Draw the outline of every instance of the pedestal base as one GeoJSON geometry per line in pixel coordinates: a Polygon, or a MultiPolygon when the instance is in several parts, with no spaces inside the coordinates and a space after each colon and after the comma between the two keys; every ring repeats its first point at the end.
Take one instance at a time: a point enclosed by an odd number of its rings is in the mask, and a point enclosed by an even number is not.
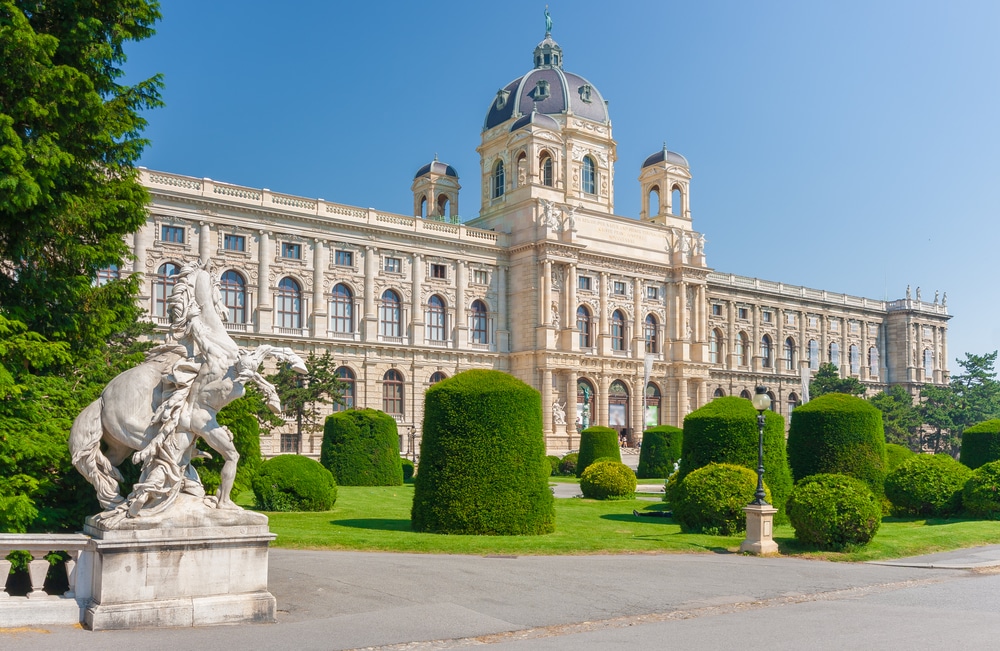
{"type": "Polygon", "coordinates": [[[84,614],[84,625],[93,630],[188,626],[275,621],[276,599],[267,591],[268,543],[276,537],[268,531],[266,516],[248,511],[203,508],[199,502],[188,500],[187,505],[180,505],[161,516],[127,519],[109,526],[96,517],[88,518],[84,531],[92,538],[90,551],[90,599],[84,614]]]}
{"type": "Polygon", "coordinates": [[[740,551],[759,555],[776,554],[779,550],[778,546],[773,540],[773,516],[778,510],[768,504],[759,505],[751,504],[744,508],[747,519],[747,535],[740,547],[740,551]]]}

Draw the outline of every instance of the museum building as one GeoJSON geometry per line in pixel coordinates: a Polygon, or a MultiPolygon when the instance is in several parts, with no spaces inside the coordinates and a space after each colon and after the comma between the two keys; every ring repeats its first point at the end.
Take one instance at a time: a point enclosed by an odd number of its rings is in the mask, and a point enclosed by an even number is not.
{"type": "MultiPolygon", "coordinates": [[[[664,147],[647,158],[638,170],[643,202],[637,219],[614,214],[615,145],[608,106],[598,89],[581,76],[563,70],[563,51],[548,33],[533,51],[533,69],[499,89],[489,105],[479,146],[481,207],[478,217],[458,224],[459,178],[455,169],[436,159],[418,170],[413,181],[413,215],[403,215],[141,168],[141,180],[151,195],[148,222],[134,237],[134,271],[144,274],[141,300],[163,336],[167,336],[166,300],[181,264],[198,259],[210,261],[228,309],[227,327],[239,345],[275,344],[305,353],[331,351],[346,387],[345,407],[371,407],[392,414],[399,424],[404,455],[418,450],[425,390],[434,383],[469,368],[506,370],[541,391],[546,442],[551,454],[577,448],[579,429],[594,424],[616,427],[635,444],[650,424],[681,425],[685,415],[718,395],[750,395],[758,383],[768,387],[775,409],[787,418],[802,396],[802,377],[829,361],[875,390],[899,383],[913,392],[924,383],[947,384],[947,300],[923,301],[920,292],[895,301],[875,300],[715,271],[707,264],[703,235],[694,229],[691,207],[692,172],[685,157],[664,147]]],[[[301,433],[291,422],[284,432],[261,440],[265,457],[289,451],[318,457],[323,432],[301,433]]]]}

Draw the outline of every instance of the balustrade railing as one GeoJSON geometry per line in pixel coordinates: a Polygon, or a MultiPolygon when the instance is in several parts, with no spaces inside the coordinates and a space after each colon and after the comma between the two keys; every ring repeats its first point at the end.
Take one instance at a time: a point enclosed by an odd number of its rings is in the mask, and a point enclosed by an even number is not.
{"type": "Polygon", "coordinates": [[[47,555],[57,552],[66,552],[69,557],[65,562],[66,581],[70,589],[60,597],[67,598],[75,598],[76,580],[76,567],[81,554],[88,544],[89,538],[82,534],[0,534],[0,577],[4,577],[4,583],[0,587],[0,610],[3,603],[8,603],[19,598],[32,600],[45,599],[58,599],[61,595],[50,595],[44,591],[44,584],[50,565],[47,555]],[[23,597],[16,597],[9,594],[6,585],[12,563],[7,557],[14,551],[25,551],[32,557],[27,566],[32,589],[23,597]]]}

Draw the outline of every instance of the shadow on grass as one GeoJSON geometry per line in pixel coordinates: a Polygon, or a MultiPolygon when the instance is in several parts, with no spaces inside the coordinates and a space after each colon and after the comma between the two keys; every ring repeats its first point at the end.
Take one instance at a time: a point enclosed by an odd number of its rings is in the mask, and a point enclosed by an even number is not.
{"type": "Polygon", "coordinates": [[[391,531],[411,531],[411,520],[407,519],[371,518],[364,518],[362,519],[350,519],[334,520],[330,521],[331,525],[360,529],[391,531]]]}

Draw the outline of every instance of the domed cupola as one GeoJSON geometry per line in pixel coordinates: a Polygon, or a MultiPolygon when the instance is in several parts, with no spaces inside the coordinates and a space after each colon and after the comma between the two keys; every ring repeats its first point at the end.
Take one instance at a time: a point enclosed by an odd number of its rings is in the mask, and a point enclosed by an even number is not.
{"type": "Polygon", "coordinates": [[[558,44],[552,39],[550,33],[547,32],[544,39],[537,45],[534,51],[534,68],[552,67],[562,68],[562,50],[558,44]]]}
{"type": "Polygon", "coordinates": [[[691,175],[689,163],[685,157],[678,153],[668,150],[664,142],[662,149],[646,158],[642,165],[639,178],[642,195],[640,218],[658,223],[670,223],[676,225],[678,218],[689,224],[691,217],[689,201],[691,175]]]}
{"type": "Polygon", "coordinates": [[[454,222],[459,221],[458,202],[458,195],[461,187],[458,180],[458,174],[452,166],[439,161],[436,154],[434,160],[420,168],[415,175],[411,189],[414,194],[414,216],[441,221],[448,220],[454,222]]]}

